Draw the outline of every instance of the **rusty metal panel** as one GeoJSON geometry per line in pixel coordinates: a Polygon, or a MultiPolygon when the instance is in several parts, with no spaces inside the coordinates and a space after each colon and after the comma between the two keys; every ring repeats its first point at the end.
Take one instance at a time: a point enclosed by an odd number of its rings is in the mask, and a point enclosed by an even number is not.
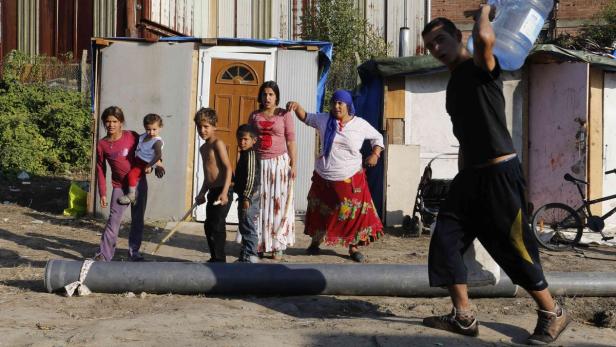
{"type": "Polygon", "coordinates": [[[292,25],[293,25],[291,9],[292,5],[292,2],[288,0],[272,0],[271,22],[271,32],[270,37],[282,39],[292,39],[292,25]]]}
{"type": "Polygon", "coordinates": [[[38,29],[39,7],[37,0],[20,0],[17,4],[17,14],[18,16],[17,21],[18,25],[17,32],[17,49],[31,55],[35,55],[38,54],[39,31],[38,29]]]}
{"type": "Polygon", "coordinates": [[[170,23],[169,18],[170,14],[169,12],[170,0],[160,0],[160,20],[159,24],[164,25],[162,26],[170,27],[170,23]]]}
{"type": "Polygon", "coordinates": [[[391,44],[390,55],[396,56],[398,54],[399,38],[399,31],[401,27],[408,27],[410,30],[409,55],[415,55],[421,52],[421,31],[424,25],[424,1],[394,0],[390,0],[386,2],[386,24],[385,37],[387,42],[391,44]]]}
{"type": "Polygon", "coordinates": [[[176,30],[176,4],[178,0],[169,0],[169,11],[168,9],[169,16],[168,23],[168,27],[174,30],[176,30]]]}
{"type": "Polygon", "coordinates": [[[385,37],[386,24],[386,20],[385,16],[386,12],[386,3],[381,0],[365,0],[365,7],[364,11],[365,18],[369,24],[371,24],[374,28],[381,36],[385,37]]]}
{"type": "Polygon", "coordinates": [[[580,206],[580,197],[575,186],[563,179],[564,174],[569,173],[580,179],[586,180],[587,164],[587,137],[586,126],[588,121],[589,65],[585,63],[567,63],[563,64],[531,64],[529,78],[529,113],[528,138],[529,152],[527,160],[529,164],[528,185],[529,200],[537,208],[549,202],[562,202],[574,207],[580,206]]]}
{"type": "Polygon", "coordinates": [[[151,13],[150,14],[150,20],[157,23],[161,23],[161,0],[151,0],[150,9],[151,13]]]}
{"type": "Polygon", "coordinates": [[[117,15],[117,0],[94,0],[94,22],[93,35],[96,37],[112,37],[116,36],[117,15]]]}
{"type": "Polygon", "coordinates": [[[175,25],[174,29],[177,31],[188,34],[188,32],[185,27],[186,14],[185,9],[186,11],[186,0],[177,0],[175,6],[176,10],[175,11],[175,25]]]}

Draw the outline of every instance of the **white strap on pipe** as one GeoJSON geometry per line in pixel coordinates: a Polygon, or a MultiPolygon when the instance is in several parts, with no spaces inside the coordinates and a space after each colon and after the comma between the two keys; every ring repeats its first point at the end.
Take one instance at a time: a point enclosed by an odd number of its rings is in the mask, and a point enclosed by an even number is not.
{"type": "Polygon", "coordinates": [[[92,293],[90,290],[83,282],[84,282],[92,264],[95,262],[89,258],[84,261],[80,271],[79,280],[69,284],[64,287],[66,291],[66,296],[71,297],[77,289],[77,294],[80,296],[86,296],[92,293]]]}

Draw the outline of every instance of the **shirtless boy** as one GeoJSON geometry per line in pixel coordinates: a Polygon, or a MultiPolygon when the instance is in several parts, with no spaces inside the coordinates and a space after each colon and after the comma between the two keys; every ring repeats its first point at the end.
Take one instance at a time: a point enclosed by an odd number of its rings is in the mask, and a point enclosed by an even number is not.
{"type": "Polygon", "coordinates": [[[204,226],[207,241],[211,256],[208,262],[226,262],[225,248],[226,234],[226,217],[229,211],[232,197],[230,189],[232,170],[225,144],[216,135],[217,116],[215,110],[208,108],[202,108],[195,113],[194,121],[199,135],[205,142],[200,149],[200,154],[203,162],[204,180],[199,193],[195,199],[195,203],[199,205],[205,203],[207,192],[206,220],[204,226]]]}

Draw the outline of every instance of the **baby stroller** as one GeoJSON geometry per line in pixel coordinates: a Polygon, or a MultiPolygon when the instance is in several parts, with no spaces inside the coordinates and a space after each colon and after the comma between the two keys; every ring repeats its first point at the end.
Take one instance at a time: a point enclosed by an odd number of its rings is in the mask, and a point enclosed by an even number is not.
{"type": "Polygon", "coordinates": [[[405,231],[412,235],[419,235],[423,232],[430,232],[430,227],[435,221],[441,204],[448,194],[451,179],[433,179],[431,164],[438,158],[444,156],[457,156],[457,153],[441,153],[430,160],[426,166],[418,186],[417,193],[412,214],[404,217],[402,226],[405,231]]]}

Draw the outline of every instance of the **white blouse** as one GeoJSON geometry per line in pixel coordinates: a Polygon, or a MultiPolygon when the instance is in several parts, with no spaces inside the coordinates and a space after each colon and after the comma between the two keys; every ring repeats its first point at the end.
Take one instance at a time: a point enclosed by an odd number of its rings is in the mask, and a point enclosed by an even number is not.
{"type": "MultiPolygon", "coordinates": [[[[384,149],[383,139],[382,135],[365,120],[359,117],[355,116],[340,129],[337,122],[336,133],[329,157],[326,159],[321,149],[321,152],[315,163],[315,170],[323,179],[334,181],[341,181],[351,177],[359,171],[362,167],[362,155],[360,150],[365,140],[370,140],[371,147],[378,146],[384,149]]],[[[324,139],[328,121],[330,116],[329,113],[308,113],[305,120],[306,124],[317,129],[320,134],[321,140],[324,139]]]]}

